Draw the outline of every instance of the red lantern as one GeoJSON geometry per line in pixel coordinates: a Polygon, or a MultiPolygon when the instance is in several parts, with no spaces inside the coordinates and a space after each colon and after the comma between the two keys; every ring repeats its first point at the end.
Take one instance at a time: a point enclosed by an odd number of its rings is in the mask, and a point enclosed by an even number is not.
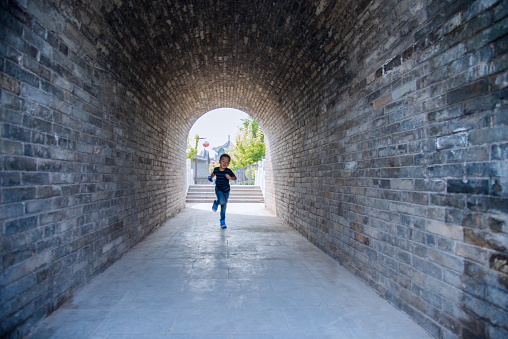
{"type": "Polygon", "coordinates": [[[206,140],[203,144],[204,147],[208,147],[209,145],[209,144],[206,140]]]}

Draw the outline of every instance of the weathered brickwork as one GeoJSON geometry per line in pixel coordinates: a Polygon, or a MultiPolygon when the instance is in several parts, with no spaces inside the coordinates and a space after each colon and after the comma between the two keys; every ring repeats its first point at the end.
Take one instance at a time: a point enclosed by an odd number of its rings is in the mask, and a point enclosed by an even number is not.
{"type": "Polygon", "coordinates": [[[353,75],[347,91],[336,98],[325,90],[317,110],[313,111],[314,119],[302,120],[301,128],[290,130],[291,126],[281,126],[280,132],[288,142],[272,153],[275,174],[278,166],[286,174],[277,176],[279,183],[274,200],[287,221],[318,246],[370,283],[382,295],[404,310],[437,337],[503,337],[507,335],[507,214],[507,163],[497,150],[505,148],[508,135],[506,124],[507,67],[506,58],[507,10],[500,3],[458,2],[423,3],[418,25],[410,28],[412,13],[380,7],[374,10],[369,21],[384,17],[377,32],[357,31],[357,40],[366,42],[360,46],[344,41],[345,49],[356,49],[353,55],[364,55],[345,72],[353,75]],[[379,39],[378,31],[394,32],[394,39],[379,39]]]}
{"type": "Polygon", "coordinates": [[[1,331],[2,335],[16,338],[70,297],[73,293],[184,206],[185,144],[190,127],[201,115],[214,108],[228,106],[244,110],[260,122],[267,139],[267,207],[391,301],[437,337],[508,337],[508,186],[507,71],[508,7],[504,0],[430,0],[246,1],[94,0],[86,2],[63,0],[6,0],[0,3],[0,125],[1,331]]]}
{"type": "MultiPolygon", "coordinates": [[[[172,133],[173,127],[157,105],[120,85],[114,76],[103,71],[92,56],[94,51],[85,48],[88,40],[79,34],[69,34],[66,30],[58,35],[10,3],[1,13],[0,42],[1,85],[0,166],[1,285],[1,334],[15,337],[25,332],[44,316],[59,306],[74,292],[182,208],[184,204],[184,174],[185,140],[172,133]]],[[[58,19],[56,25],[68,25],[63,19],[58,19]]]]}

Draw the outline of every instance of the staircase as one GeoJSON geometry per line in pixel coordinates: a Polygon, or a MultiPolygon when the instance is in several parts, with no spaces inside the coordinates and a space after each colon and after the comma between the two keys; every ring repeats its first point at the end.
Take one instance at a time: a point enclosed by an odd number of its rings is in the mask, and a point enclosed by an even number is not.
{"type": "MultiPolygon", "coordinates": [[[[228,201],[228,203],[264,203],[264,199],[260,186],[242,185],[231,185],[231,189],[228,201]]],[[[191,203],[212,203],[216,199],[215,190],[215,185],[209,184],[211,185],[190,185],[187,194],[186,202],[191,203]]]]}

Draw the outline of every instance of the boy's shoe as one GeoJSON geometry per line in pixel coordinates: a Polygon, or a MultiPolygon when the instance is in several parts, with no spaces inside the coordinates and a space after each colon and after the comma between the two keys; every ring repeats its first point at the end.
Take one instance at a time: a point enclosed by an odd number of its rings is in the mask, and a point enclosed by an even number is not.
{"type": "Polygon", "coordinates": [[[215,213],[217,211],[218,207],[218,205],[214,202],[212,206],[212,209],[215,213]]]}
{"type": "Polygon", "coordinates": [[[221,229],[222,228],[227,228],[226,223],[225,225],[225,220],[220,220],[221,229]]]}

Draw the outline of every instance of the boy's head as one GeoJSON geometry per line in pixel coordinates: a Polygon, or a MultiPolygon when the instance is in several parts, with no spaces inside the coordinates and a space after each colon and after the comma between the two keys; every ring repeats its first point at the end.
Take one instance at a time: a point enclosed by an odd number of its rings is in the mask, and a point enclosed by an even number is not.
{"type": "Polygon", "coordinates": [[[228,167],[226,166],[229,166],[230,160],[231,159],[229,155],[227,154],[222,154],[220,157],[219,161],[220,167],[224,169],[228,167]]]}
{"type": "Polygon", "coordinates": [[[229,155],[227,154],[222,154],[220,157],[219,161],[222,161],[223,158],[227,158],[227,160],[229,163],[231,159],[229,155]]]}

